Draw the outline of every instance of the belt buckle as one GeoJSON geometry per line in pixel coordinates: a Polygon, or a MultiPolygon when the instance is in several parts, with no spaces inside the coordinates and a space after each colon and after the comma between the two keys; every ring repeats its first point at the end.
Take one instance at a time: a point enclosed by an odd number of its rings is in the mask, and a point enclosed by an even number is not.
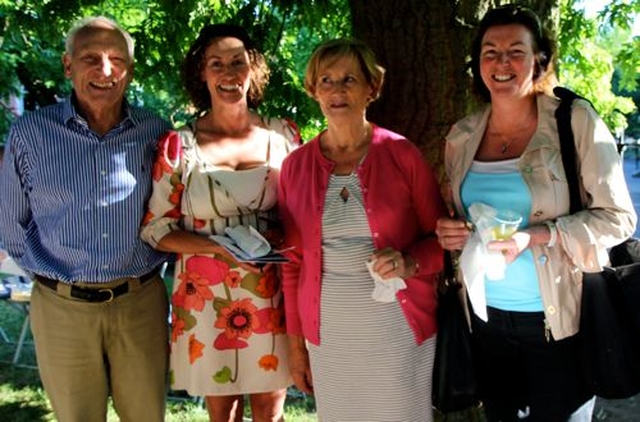
{"type": "Polygon", "coordinates": [[[103,292],[107,292],[111,295],[110,296],[107,300],[101,301],[107,303],[113,301],[114,297],[114,293],[112,288],[111,290],[110,288],[108,289],[100,289],[97,291],[101,293],[103,292]]]}

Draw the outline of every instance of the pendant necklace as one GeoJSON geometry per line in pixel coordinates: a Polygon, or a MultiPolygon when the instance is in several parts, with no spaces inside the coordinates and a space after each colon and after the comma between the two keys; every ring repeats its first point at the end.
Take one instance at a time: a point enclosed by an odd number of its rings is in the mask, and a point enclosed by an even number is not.
{"type": "Polygon", "coordinates": [[[348,201],[349,196],[349,192],[346,186],[344,186],[340,192],[340,196],[344,204],[345,203],[348,201]]]}

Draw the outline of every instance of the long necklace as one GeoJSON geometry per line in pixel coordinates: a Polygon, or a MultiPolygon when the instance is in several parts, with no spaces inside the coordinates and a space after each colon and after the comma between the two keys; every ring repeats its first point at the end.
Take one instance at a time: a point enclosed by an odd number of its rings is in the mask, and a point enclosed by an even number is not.
{"type": "MultiPolygon", "coordinates": [[[[364,145],[370,143],[370,135],[371,127],[368,123],[364,129],[363,135],[358,143],[354,146],[353,150],[356,151],[360,150],[364,145]]],[[[325,156],[335,162],[338,161],[331,156],[339,156],[348,153],[346,146],[341,148],[339,147],[333,151],[325,146],[325,156]]],[[[355,159],[348,160],[344,165],[351,168],[350,174],[352,174],[354,170],[364,159],[366,152],[355,159]]],[[[350,196],[349,188],[346,185],[340,190],[339,195],[343,202],[346,203],[350,196]]]]}
{"type": "Polygon", "coordinates": [[[534,130],[537,123],[537,119],[534,115],[534,117],[530,118],[528,122],[519,129],[514,136],[507,136],[499,132],[489,131],[489,134],[499,139],[500,145],[500,154],[503,155],[507,153],[512,145],[512,144],[517,143],[521,140],[525,139],[529,139],[532,135],[532,130],[534,130]]]}

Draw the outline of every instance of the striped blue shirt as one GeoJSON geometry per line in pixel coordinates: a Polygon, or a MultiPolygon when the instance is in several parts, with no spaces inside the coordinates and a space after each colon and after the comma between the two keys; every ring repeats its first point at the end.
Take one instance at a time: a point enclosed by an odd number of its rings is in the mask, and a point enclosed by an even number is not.
{"type": "Polygon", "coordinates": [[[170,128],[170,124],[150,112],[125,104],[125,119],[102,137],[92,131],[85,120],[77,112],[70,97],[66,101],[26,114],[16,121],[10,130],[0,177],[0,239],[8,252],[26,272],[68,282],[104,282],[123,277],[133,277],[145,274],[166,260],[168,255],[153,250],[140,239],[139,232],[150,190],[155,144],[160,135],[170,128]]]}

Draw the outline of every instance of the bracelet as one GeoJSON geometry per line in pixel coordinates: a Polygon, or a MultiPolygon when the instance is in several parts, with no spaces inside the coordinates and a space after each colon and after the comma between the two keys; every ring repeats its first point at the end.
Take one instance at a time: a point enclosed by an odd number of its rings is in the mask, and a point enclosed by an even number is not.
{"type": "Polygon", "coordinates": [[[550,232],[550,238],[547,244],[547,247],[552,248],[550,247],[556,246],[555,245],[557,241],[558,235],[556,226],[554,222],[550,220],[546,221],[545,220],[545,224],[548,228],[550,232]]]}

